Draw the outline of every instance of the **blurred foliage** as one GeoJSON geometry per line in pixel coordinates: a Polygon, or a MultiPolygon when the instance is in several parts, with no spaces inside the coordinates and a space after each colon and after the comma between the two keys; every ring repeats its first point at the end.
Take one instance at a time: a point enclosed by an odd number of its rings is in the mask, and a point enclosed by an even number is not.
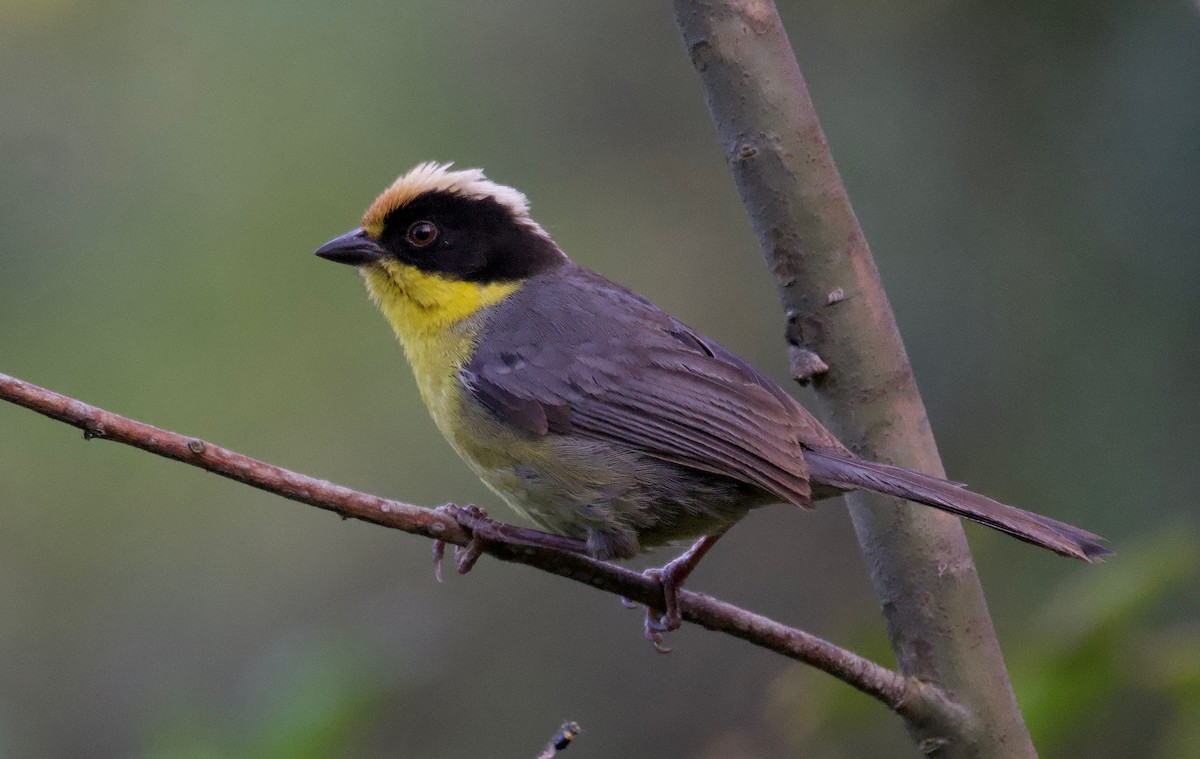
{"type": "Polygon", "coordinates": [[[141,754],[146,759],[333,759],[352,755],[363,729],[381,717],[384,700],[383,678],[373,667],[369,655],[353,655],[353,640],[301,650],[280,663],[275,671],[267,672],[255,689],[258,695],[249,701],[251,708],[217,716],[209,722],[202,719],[203,710],[186,709],[173,716],[165,716],[161,725],[150,730],[150,746],[141,754]]]}
{"type": "MultiPolygon", "coordinates": [[[[785,383],[787,378],[777,303],[667,4],[518,0],[190,3],[179,0],[4,0],[0,11],[0,369],[102,406],[362,489],[426,504],[475,501],[507,516],[438,437],[391,336],[350,272],[312,258],[315,246],[351,227],[377,191],[418,160],[455,160],[527,192],[536,217],[574,258],[640,291],[785,383]]],[[[1195,490],[1200,403],[1199,301],[1200,31],[1195,3],[1056,0],[904,4],[865,1],[779,4],[892,301],[950,474],[994,496],[1106,534],[1119,554],[1102,567],[1083,567],[976,528],[968,528],[1001,642],[1012,658],[1019,697],[1050,752],[1084,739],[1094,756],[1121,755],[1132,741],[1166,755],[1196,740],[1195,637],[1200,597],[1179,590],[1189,566],[1183,541],[1200,529],[1195,490]],[[1030,609],[1068,610],[1061,624],[1030,609]],[[1175,524],[1180,544],[1154,537],[1175,524]],[[1061,704],[1075,683],[1095,685],[1061,704]]],[[[0,407],[0,757],[318,755],[453,757],[531,755],[565,717],[588,730],[569,756],[913,756],[903,726],[865,696],[732,640],[685,628],[665,658],[645,646],[636,617],[610,599],[522,568],[483,562],[470,577],[430,581],[427,542],[352,523],[97,440],[8,406],[0,407]]],[[[844,511],[833,502],[809,515],[778,507],[751,514],[700,567],[694,586],[890,661],[882,623],[844,511]]]]}
{"type": "MultiPolygon", "coordinates": [[[[1200,619],[1182,622],[1172,620],[1171,607],[1195,589],[1200,571],[1200,537],[1187,527],[1144,539],[1122,550],[1101,572],[1080,571],[1055,587],[1040,609],[1029,615],[1022,636],[1006,649],[1009,669],[1024,717],[1042,757],[1106,756],[1181,757],[1194,751],[1200,703],[1200,619]],[[1134,704],[1141,723],[1134,727],[1120,711],[1134,704]]],[[[772,685],[767,717],[775,724],[788,726],[792,742],[800,752],[806,745],[838,746],[821,756],[860,756],[853,740],[847,741],[844,735],[882,718],[875,707],[840,684],[799,667],[780,676],[772,685]]],[[[877,660],[889,660],[886,642],[873,632],[861,632],[855,650],[870,651],[877,660]]]]}
{"type": "MultiPolygon", "coordinates": [[[[1042,751],[1068,756],[1077,751],[1081,743],[1102,740],[1100,746],[1117,746],[1122,735],[1106,735],[1114,697],[1122,691],[1134,690],[1138,700],[1164,695],[1173,676],[1160,668],[1159,677],[1148,677],[1144,657],[1136,654],[1154,635],[1164,633],[1148,614],[1182,590],[1196,588],[1200,543],[1196,536],[1184,530],[1144,541],[1121,552],[1120,570],[1081,575],[1055,588],[1042,611],[1030,620],[1030,631],[1009,657],[1010,670],[1031,732],[1042,751]]],[[[1181,659],[1175,663],[1194,670],[1200,662],[1181,659]]],[[[1174,720],[1164,720],[1168,734],[1175,729],[1174,720]]]]}

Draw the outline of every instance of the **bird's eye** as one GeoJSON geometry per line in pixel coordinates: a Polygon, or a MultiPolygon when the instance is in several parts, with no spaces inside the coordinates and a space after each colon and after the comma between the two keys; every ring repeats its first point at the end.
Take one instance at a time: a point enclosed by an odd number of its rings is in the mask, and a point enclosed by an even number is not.
{"type": "Polygon", "coordinates": [[[408,229],[406,236],[407,241],[416,247],[424,247],[429,245],[437,239],[439,233],[437,226],[430,222],[422,220],[413,223],[408,229]]]}

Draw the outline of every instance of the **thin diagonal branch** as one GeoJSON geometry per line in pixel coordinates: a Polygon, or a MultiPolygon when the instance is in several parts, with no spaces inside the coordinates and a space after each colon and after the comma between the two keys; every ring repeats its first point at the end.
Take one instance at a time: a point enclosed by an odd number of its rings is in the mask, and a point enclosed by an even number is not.
{"type": "MultiPolygon", "coordinates": [[[[85,438],[112,440],[197,467],[283,497],[352,518],[457,545],[466,545],[471,535],[453,519],[434,510],[386,499],[300,474],[200,440],[142,423],[0,373],[0,398],[83,430],[85,438]]],[[[682,591],[679,598],[684,619],[710,630],[722,632],[829,673],[878,700],[909,720],[924,721],[952,718],[961,711],[941,690],[912,678],[908,678],[820,638],[699,593],[682,591]]],[[[486,543],[484,552],[501,560],[524,564],[660,609],[664,602],[661,586],[638,573],[579,554],[532,545],[542,533],[506,525],[502,541],[486,543]]]]}

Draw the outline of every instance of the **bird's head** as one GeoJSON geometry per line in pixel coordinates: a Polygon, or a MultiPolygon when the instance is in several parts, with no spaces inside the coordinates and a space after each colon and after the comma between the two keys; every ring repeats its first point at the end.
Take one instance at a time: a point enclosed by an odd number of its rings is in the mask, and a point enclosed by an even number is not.
{"type": "Polygon", "coordinates": [[[360,268],[372,296],[398,331],[443,326],[464,317],[516,290],[524,280],[562,264],[567,259],[547,233],[529,217],[527,198],[518,190],[489,181],[479,169],[452,171],[449,164],[422,163],[400,177],[375,200],[363,216],[362,226],[326,243],[315,252],[317,256],[360,268]]]}

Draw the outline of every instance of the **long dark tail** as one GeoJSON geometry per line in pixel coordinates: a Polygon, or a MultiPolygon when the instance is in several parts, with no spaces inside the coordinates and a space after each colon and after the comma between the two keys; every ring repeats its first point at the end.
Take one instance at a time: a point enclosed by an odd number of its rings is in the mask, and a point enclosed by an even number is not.
{"type": "Polygon", "coordinates": [[[1068,524],[1006,505],[965,489],[961,485],[903,468],[855,458],[846,458],[805,450],[811,481],[846,489],[863,489],[895,496],[927,505],[988,526],[1062,555],[1089,561],[1096,561],[1113,552],[1099,543],[1104,538],[1068,524]]]}

